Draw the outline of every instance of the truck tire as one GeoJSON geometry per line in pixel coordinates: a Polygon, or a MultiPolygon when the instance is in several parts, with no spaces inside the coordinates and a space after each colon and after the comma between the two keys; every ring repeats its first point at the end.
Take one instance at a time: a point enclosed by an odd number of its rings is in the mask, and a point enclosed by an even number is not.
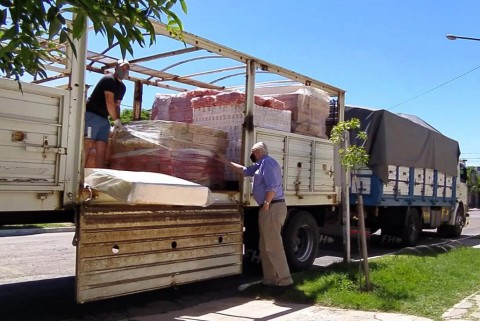
{"type": "Polygon", "coordinates": [[[308,212],[304,211],[300,211],[295,213],[291,219],[289,219],[284,227],[283,234],[283,240],[285,252],[289,266],[292,272],[305,270],[311,267],[316,257],[319,239],[319,232],[317,223],[313,216],[308,212]]]}
{"type": "Polygon", "coordinates": [[[459,206],[456,213],[455,220],[455,225],[442,225],[437,228],[437,232],[440,236],[449,237],[453,237],[455,238],[461,236],[466,221],[464,213],[463,206],[459,206]]]}
{"type": "Polygon", "coordinates": [[[417,244],[421,231],[422,227],[419,214],[417,209],[413,208],[408,208],[405,219],[405,223],[403,227],[402,237],[402,241],[403,245],[408,246],[414,246],[417,244]]]}

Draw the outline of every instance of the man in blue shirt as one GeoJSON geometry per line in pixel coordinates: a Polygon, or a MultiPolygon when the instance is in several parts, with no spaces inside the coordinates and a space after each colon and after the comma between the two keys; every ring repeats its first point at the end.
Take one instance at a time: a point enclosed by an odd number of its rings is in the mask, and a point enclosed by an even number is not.
{"type": "Polygon", "coordinates": [[[258,142],[252,146],[250,158],[254,164],[248,167],[228,161],[223,155],[219,155],[219,159],[234,169],[237,173],[253,177],[253,196],[260,207],[258,223],[259,223],[260,239],[259,245],[263,274],[263,285],[283,287],[289,286],[293,283],[286,258],[281,234],[281,230],[287,215],[287,207],[285,203],[282,179],[282,174],[280,165],[276,160],[268,155],[268,149],[264,142],[258,142]]]}

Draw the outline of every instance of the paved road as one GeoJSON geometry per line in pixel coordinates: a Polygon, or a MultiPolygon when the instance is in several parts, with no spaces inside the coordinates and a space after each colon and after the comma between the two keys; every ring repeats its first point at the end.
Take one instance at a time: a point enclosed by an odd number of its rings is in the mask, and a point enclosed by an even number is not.
{"type": "MultiPolygon", "coordinates": [[[[73,233],[53,233],[29,235],[13,237],[0,237],[0,286],[1,320],[133,320],[131,316],[165,313],[169,311],[180,310],[190,306],[235,295],[239,285],[257,279],[258,275],[237,276],[183,286],[176,289],[165,289],[136,295],[80,305],[74,303],[75,248],[71,244],[73,233]]],[[[461,240],[469,246],[479,245],[480,239],[471,237],[480,234],[480,211],[471,211],[471,224],[465,228],[461,240]]],[[[326,246],[320,249],[316,265],[326,265],[343,257],[341,247],[326,246]]],[[[378,246],[378,237],[372,237],[369,248],[369,256],[375,256],[393,252],[397,248],[385,248],[378,246]]],[[[424,232],[420,240],[421,244],[433,244],[445,241],[432,232],[424,232]]],[[[352,245],[354,259],[357,255],[355,251],[355,244],[352,245]]]]}

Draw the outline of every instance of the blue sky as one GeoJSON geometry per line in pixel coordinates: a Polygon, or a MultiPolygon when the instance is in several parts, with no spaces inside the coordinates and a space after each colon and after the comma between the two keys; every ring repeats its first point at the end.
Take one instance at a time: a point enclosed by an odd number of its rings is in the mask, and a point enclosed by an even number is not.
{"type": "MultiPolygon", "coordinates": [[[[480,69],[472,70],[480,66],[480,41],[459,40],[451,41],[445,37],[447,33],[480,38],[480,2],[469,0],[405,0],[401,1],[373,0],[358,1],[334,0],[284,1],[262,0],[257,1],[245,0],[238,1],[224,0],[187,0],[188,14],[179,13],[186,31],[282,66],[346,90],[346,103],[417,115],[447,136],[459,141],[463,159],[468,159],[467,165],[480,166],[480,147],[477,131],[480,126],[478,119],[480,100],[480,69]]],[[[140,49],[134,54],[140,57],[148,53],[148,49],[140,49]]],[[[144,108],[149,109],[148,101],[144,101],[144,108]]]]}

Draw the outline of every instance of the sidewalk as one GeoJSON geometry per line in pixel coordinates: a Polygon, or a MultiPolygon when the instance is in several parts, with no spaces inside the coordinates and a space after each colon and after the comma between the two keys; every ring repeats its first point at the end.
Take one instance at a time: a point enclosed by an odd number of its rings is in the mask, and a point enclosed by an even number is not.
{"type": "MultiPolygon", "coordinates": [[[[394,313],[362,311],[293,303],[279,300],[254,299],[242,296],[239,290],[239,295],[210,301],[182,309],[164,313],[159,313],[158,302],[146,304],[142,309],[135,308],[128,311],[129,316],[138,321],[172,320],[183,321],[265,321],[269,320],[276,321],[338,321],[426,321],[433,320],[428,318],[410,315],[394,313]]],[[[471,321],[480,320],[480,291],[466,298],[452,307],[442,315],[442,320],[449,321],[471,321]]],[[[44,233],[67,232],[74,232],[74,226],[65,227],[18,229],[0,229],[0,236],[17,236],[44,233]]],[[[476,248],[480,248],[477,244],[476,248]]]]}
{"type": "MultiPolygon", "coordinates": [[[[145,306],[142,312],[152,311],[149,313],[137,315],[128,314],[137,321],[175,320],[180,321],[295,321],[411,321],[433,321],[433,319],[417,316],[398,313],[374,312],[327,307],[322,306],[293,303],[280,300],[254,299],[242,296],[240,291],[238,295],[210,301],[182,309],[161,314],[155,312],[155,306],[145,306]]],[[[480,291],[466,298],[447,311],[442,315],[441,320],[448,321],[480,321],[480,291]]],[[[245,284],[240,287],[248,287],[245,284]]]]}
{"type": "Polygon", "coordinates": [[[444,313],[442,316],[444,320],[453,321],[455,320],[460,321],[467,321],[480,320],[480,291],[466,298],[444,313]]]}
{"type": "MultiPolygon", "coordinates": [[[[412,321],[434,321],[431,319],[417,316],[395,313],[373,312],[300,304],[282,301],[270,300],[257,300],[240,296],[235,296],[211,301],[183,309],[161,314],[156,313],[156,307],[147,305],[143,308],[141,313],[137,316],[134,311],[129,311],[129,315],[138,321],[174,320],[181,321],[297,321],[412,321]]],[[[480,293],[476,293],[453,307],[442,316],[442,320],[449,321],[469,321],[480,320],[480,293]]]]}
{"type": "Polygon", "coordinates": [[[153,315],[134,316],[135,320],[140,321],[168,320],[191,321],[264,321],[268,320],[277,321],[390,321],[430,321],[431,319],[409,315],[379,312],[372,312],[315,306],[270,300],[253,300],[239,296],[208,302],[193,307],[158,315],[153,315]]]}

